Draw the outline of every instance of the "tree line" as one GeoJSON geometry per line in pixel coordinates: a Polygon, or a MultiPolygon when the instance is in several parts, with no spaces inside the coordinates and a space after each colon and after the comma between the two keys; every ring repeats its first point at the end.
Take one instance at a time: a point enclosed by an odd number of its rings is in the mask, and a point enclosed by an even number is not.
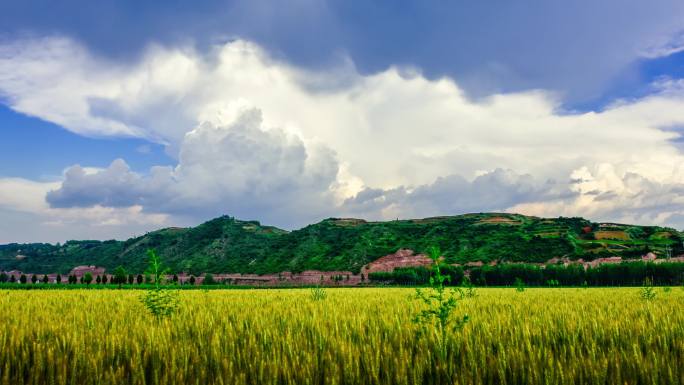
{"type": "MultiPolygon", "coordinates": [[[[636,261],[616,264],[603,264],[593,267],[585,268],[579,264],[561,265],[503,264],[492,266],[488,265],[470,268],[469,273],[469,278],[472,283],[481,286],[511,286],[521,282],[528,286],[640,286],[648,277],[654,285],[664,286],[675,285],[684,285],[684,263],[678,262],[665,262],[659,263],[636,261]]],[[[434,276],[433,270],[423,267],[414,268],[398,268],[391,272],[379,272],[369,273],[368,277],[372,282],[402,285],[424,285],[429,283],[430,277],[434,276]]],[[[449,277],[446,284],[454,286],[462,284],[465,275],[462,266],[445,265],[441,267],[442,274],[449,277]]]]}
{"type": "MultiPolygon", "coordinates": [[[[63,277],[61,274],[56,274],[54,283],[59,284],[112,284],[120,286],[126,284],[130,285],[137,284],[146,284],[153,283],[154,280],[150,274],[129,274],[122,266],[118,266],[115,270],[113,275],[109,276],[105,274],[99,275],[93,275],[90,271],[80,276],[73,274],[67,275],[63,277]]],[[[0,283],[14,283],[25,284],[30,283],[34,284],[41,283],[45,284],[50,283],[48,274],[21,274],[18,279],[15,275],[9,275],[3,271],[0,275],[0,283]]],[[[186,282],[179,282],[179,277],[174,273],[172,277],[169,281],[175,284],[181,283],[195,285],[197,278],[192,274],[186,282]]],[[[212,274],[206,274],[203,284],[216,284],[212,274]]]]}

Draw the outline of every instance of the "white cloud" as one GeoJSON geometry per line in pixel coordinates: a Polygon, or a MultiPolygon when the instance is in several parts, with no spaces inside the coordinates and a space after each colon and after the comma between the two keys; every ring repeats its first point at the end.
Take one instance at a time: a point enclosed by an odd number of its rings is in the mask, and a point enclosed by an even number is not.
{"type": "Polygon", "coordinates": [[[106,207],[99,205],[88,207],[64,208],[50,208],[45,199],[46,195],[49,191],[60,187],[60,183],[46,182],[38,182],[17,178],[0,178],[0,239],[0,244],[12,242],[33,242],[37,241],[54,242],[62,242],[69,239],[100,239],[123,238],[144,233],[171,224],[168,214],[144,213],[141,206],[132,206],[120,208],[106,207]]]}
{"type": "Polygon", "coordinates": [[[277,128],[263,128],[260,110],[238,104],[231,113],[226,110],[212,121],[205,121],[186,134],[180,145],[179,162],[176,167],[154,167],[146,177],[133,173],[123,159],[116,159],[108,168],[92,174],[86,174],[80,166],[74,166],[66,170],[63,185],[47,193],[47,200],[52,207],[89,207],[96,205],[107,207],[127,207],[141,204],[147,211],[208,218],[219,213],[227,213],[244,218],[255,218],[282,225],[301,224],[332,213],[330,209],[334,202],[334,190],[338,168],[334,152],[315,142],[307,146],[296,136],[288,134],[277,128]]]}
{"type": "Polygon", "coordinates": [[[684,204],[667,192],[684,183],[684,158],[673,141],[680,135],[671,128],[684,125],[684,91],[675,78],[660,84],[653,94],[637,100],[617,101],[603,111],[576,113],[561,111],[557,95],[541,90],[494,95],[478,101],[470,100],[453,79],[428,80],[416,72],[393,68],[367,76],[358,74],[349,60],[329,71],[303,70],[273,59],[255,44],[237,40],[202,54],[190,49],[151,47],[138,63],[122,64],[102,60],[72,41],[60,37],[17,42],[0,47],[0,91],[13,109],[60,124],[79,134],[101,136],[133,135],[163,144],[178,161],[177,168],[158,168],[136,175],[121,161],[92,176],[72,166],[63,185],[48,196],[53,207],[97,204],[112,207],[139,205],[145,213],[189,215],[201,220],[222,213],[267,220],[291,227],[323,215],[349,212],[360,216],[389,218],[499,209],[517,210],[530,213],[587,215],[608,219],[635,215],[652,222],[667,222],[668,217],[684,210],[684,204]],[[580,175],[593,178],[591,185],[569,183],[580,175]],[[393,204],[371,205],[365,199],[381,198],[393,204]],[[651,199],[672,200],[671,205],[649,204],[651,199]]]}
{"type": "Polygon", "coordinates": [[[663,35],[653,43],[640,52],[640,56],[647,59],[652,59],[666,57],[679,52],[684,51],[684,31],[681,31],[677,34],[673,35],[663,35]]]}

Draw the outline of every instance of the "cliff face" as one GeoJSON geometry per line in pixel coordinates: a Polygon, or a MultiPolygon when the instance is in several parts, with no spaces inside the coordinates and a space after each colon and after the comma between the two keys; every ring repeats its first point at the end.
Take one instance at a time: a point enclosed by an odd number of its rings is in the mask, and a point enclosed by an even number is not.
{"type": "Polygon", "coordinates": [[[64,275],[76,266],[93,265],[104,267],[110,272],[120,265],[137,274],[145,270],[147,263],[147,249],[154,249],[174,272],[185,272],[198,276],[207,272],[222,274],[277,274],[281,272],[302,273],[306,271],[349,272],[354,276],[374,271],[386,271],[398,266],[422,266],[430,263],[421,253],[433,246],[440,247],[446,263],[466,265],[502,263],[544,263],[552,259],[589,262],[602,258],[637,259],[650,252],[659,258],[684,254],[683,237],[677,230],[667,228],[592,222],[581,218],[541,218],[512,214],[493,213],[382,222],[369,222],[359,219],[328,219],[290,232],[253,221],[244,221],[225,216],[211,220],[196,227],[164,229],[124,241],[69,241],[63,244],[18,244],[0,245],[0,270],[19,270],[31,273],[60,273],[64,275]]]}

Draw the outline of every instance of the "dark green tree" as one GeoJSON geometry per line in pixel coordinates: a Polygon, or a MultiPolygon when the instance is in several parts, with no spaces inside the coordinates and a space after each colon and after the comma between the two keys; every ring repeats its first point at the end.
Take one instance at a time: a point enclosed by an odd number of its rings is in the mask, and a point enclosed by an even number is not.
{"type": "Polygon", "coordinates": [[[49,283],[49,279],[47,275],[44,275],[42,279],[42,282],[46,284],[49,283]]]}
{"type": "Polygon", "coordinates": [[[136,278],[136,282],[139,284],[142,284],[143,282],[143,276],[140,274],[138,274],[136,278]]]}
{"type": "Polygon", "coordinates": [[[4,283],[8,281],[9,280],[9,276],[5,273],[4,272],[0,273],[0,283],[4,283]]]}
{"type": "Polygon", "coordinates": [[[60,274],[57,274],[56,278],[56,282],[57,284],[61,284],[62,280],[62,278],[60,274]]]}
{"type": "Polygon", "coordinates": [[[93,277],[91,273],[90,272],[86,272],[82,278],[82,283],[88,284],[88,285],[93,282],[93,277]]]}
{"type": "Polygon", "coordinates": [[[127,274],[126,269],[122,266],[120,265],[115,269],[114,274],[112,281],[112,283],[118,284],[119,288],[125,283],[126,283],[127,278],[127,274]]]}
{"type": "Polygon", "coordinates": [[[203,281],[203,285],[212,285],[216,284],[213,274],[209,273],[206,273],[203,281]]]}
{"type": "Polygon", "coordinates": [[[33,274],[31,278],[31,282],[34,284],[37,284],[35,283],[39,280],[38,279],[37,275],[33,274]]]}

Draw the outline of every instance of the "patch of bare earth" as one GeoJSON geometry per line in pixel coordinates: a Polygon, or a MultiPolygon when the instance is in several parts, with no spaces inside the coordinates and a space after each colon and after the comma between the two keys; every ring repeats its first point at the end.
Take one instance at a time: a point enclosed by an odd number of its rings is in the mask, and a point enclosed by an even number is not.
{"type": "Polygon", "coordinates": [[[491,217],[483,219],[477,222],[476,224],[497,224],[516,225],[520,225],[523,223],[522,222],[516,219],[508,217],[498,216],[494,216],[496,217],[491,217]]]}
{"type": "Polygon", "coordinates": [[[628,240],[630,239],[628,234],[624,231],[608,230],[602,230],[594,232],[594,235],[597,240],[605,239],[624,240],[628,240]]]}
{"type": "Polygon", "coordinates": [[[418,267],[431,265],[433,262],[430,258],[423,254],[414,254],[414,251],[409,249],[400,249],[395,253],[384,256],[366,265],[362,270],[364,274],[376,272],[390,272],[399,267],[418,267]]]}

